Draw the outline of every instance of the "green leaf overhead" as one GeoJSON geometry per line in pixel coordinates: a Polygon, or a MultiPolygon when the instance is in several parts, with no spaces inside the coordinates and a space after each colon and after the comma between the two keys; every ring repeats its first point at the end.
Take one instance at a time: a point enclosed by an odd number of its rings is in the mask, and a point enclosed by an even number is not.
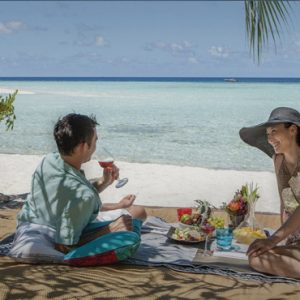
{"type": "Polygon", "coordinates": [[[254,60],[260,63],[261,59],[261,55],[263,47],[269,42],[269,37],[271,34],[276,50],[276,39],[280,38],[280,34],[283,22],[286,26],[288,24],[289,10],[291,7],[290,1],[278,0],[244,0],[245,6],[245,14],[246,28],[250,49],[253,56],[254,60]]]}
{"type": "Polygon", "coordinates": [[[14,123],[14,122],[16,119],[16,117],[14,111],[14,101],[16,96],[18,92],[18,90],[17,90],[13,93],[8,95],[7,97],[3,98],[4,97],[0,95],[0,122],[3,121],[5,121],[6,126],[7,130],[9,129],[13,129],[14,123]]]}

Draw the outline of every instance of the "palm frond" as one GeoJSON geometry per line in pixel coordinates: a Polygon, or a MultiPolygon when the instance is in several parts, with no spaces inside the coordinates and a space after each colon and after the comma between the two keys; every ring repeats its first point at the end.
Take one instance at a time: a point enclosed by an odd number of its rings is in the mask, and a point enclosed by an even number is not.
{"type": "Polygon", "coordinates": [[[245,6],[245,14],[246,28],[250,50],[251,53],[255,61],[259,64],[261,60],[261,55],[263,47],[266,46],[269,41],[269,35],[271,35],[276,51],[276,42],[277,38],[280,38],[280,31],[282,27],[282,22],[288,25],[289,10],[291,7],[290,1],[286,0],[244,0],[245,6]]]}

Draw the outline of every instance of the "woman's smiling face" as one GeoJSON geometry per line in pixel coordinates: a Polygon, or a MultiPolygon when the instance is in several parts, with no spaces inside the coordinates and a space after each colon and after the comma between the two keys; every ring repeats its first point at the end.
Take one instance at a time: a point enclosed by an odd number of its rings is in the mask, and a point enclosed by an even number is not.
{"type": "Polygon", "coordinates": [[[289,126],[291,127],[286,128],[283,122],[282,124],[278,124],[267,127],[266,131],[268,142],[272,147],[273,147],[276,154],[281,153],[286,153],[295,142],[296,142],[295,137],[295,132],[297,132],[296,126],[294,125],[289,126]]]}

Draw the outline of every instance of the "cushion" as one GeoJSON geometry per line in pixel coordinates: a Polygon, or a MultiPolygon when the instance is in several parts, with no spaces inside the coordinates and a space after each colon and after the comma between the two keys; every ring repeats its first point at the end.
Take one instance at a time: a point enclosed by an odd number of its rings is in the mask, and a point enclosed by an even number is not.
{"type": "Polygon", "coordinates": [[[15,235],[12,247],[9,252],[8,255],[20,262],[29,263],[63,263],[64,254],[54,249],[55,244],[54,243],[55,230],[47,226],[32,223],[24,222],[20,222],[15,235]]]}
{"type": "MultiPolygon", "coordinates": [[[[140,244],[140,232],[142,221],[138,219],[133,219],[133,231],[122,231],[110,233],[100,237],[92,241],[72,250],[64,256],[64,263],[79,266],[92,266],[117,263],[124,260],[134,255],[140,244]]],[[[106,225],[111,222],[93,222],[86,228],[85,232],[87,232],[106,225]]]]}

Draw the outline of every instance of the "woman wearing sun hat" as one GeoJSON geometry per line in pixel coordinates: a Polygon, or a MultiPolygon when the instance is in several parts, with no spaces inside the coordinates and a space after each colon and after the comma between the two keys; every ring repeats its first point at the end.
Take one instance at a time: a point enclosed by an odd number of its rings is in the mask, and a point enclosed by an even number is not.
{"type": "Polygon", "coordinates": [[[250,145],[256,147],[264,152],[269,156],[273,158],[277,181],[281,202],[281,219],[282,225],[273,235],[266,239],[258,239],[249,246],[248,252],[249,264],[258,271],[271,274],[297,278],[300,278],[300,177],[300,114],[297,110],[286,107],[278,107],[272,111],[267,122],[251,127],[243,128],[239,131],[241,139],[250,145]]]}

